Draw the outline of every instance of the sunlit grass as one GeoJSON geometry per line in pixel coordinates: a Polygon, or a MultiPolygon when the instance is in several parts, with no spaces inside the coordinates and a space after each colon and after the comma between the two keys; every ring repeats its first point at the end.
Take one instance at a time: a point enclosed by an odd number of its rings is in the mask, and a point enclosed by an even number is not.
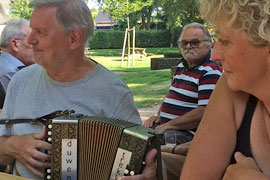
{"type": "Polygon", "coordinates": [[[147,57],[135,57],[134,66],[131,58],[128,68],[128,64],[127,57],[125,57],[124,63],[122,68],[121,65],[122,61],[121,50],[91,50],[91,58],[117,74],[124,80],[132,91],[137,108],[150,107],[156,103],[160,103],[163,99],[168,90],[171,80],[171,70],[157,71],[150,70],[151,58],[156,57],[163,57],[163,53],[167,51],[177,51],[177,49],[167,48],[155,48],[150,49],[146,48],[151,55],[147,57]],[[113,56],[108,56],[109,53],[113,56]]]}

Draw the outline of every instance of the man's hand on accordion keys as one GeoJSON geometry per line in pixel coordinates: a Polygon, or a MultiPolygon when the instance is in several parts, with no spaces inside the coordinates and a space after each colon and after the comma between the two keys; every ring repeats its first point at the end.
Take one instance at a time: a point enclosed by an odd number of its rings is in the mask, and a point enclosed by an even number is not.
{"type": "Polygon", "coordinates": [[[38,149],[41,149],[50,150],[51,146],[50,144],[44,141],[45,135],[45,129],[43,126],[43,130],[39,133],[26,134],[21,136],[13,136],[9,138],[9,147],[10,147],[8,151],[10,155],[11,155],[27,167],[27,169],[37,176],[40,177],[44,177],[43,172],[40,172],[39,168],[40,169],[50,166],[50,162],[47,161],[50,159],[50,156],[43,152],[38,149]]]}
{"type": "Polygon", "coordinates": [[[152,150],[148,152],[145,159],[146,165],[144,169],[142,174],[133,176],[122,177],[117,179],[118,180],[156,180],[157,178],[157,174],[156,176],[157,170],[157,168],[155,164],[155,159],[157,152],[157,150],[156,149],[152,149],[152,150]]]}

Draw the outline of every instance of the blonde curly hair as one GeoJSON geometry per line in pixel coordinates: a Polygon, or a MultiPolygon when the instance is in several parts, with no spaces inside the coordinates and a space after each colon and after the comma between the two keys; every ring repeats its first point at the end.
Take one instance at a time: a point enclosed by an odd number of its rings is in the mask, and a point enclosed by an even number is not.
{"type": "Polygon", "coordinates": [[[230,27],[236,28],[242,30],[246,32],[250,42],[255,45],[260,46],[266,46],[270,45],[270,0],[199,0],[200,10],[202,15],[205,20],[211,23],[215,24],[217,20],[227,20],[224,23],[230,27]]]}

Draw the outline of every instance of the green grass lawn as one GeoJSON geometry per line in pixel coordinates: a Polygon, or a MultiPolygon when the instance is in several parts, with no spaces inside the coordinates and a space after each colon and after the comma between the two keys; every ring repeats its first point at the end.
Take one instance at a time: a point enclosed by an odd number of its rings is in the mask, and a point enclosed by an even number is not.
{"type": "Polygon", "coordinates": [[[119,51],[120,55],[122,50],[91,50],[91,58],[98,62],[107,68],[117,73],[127,84],[131,90],[134,96],[134,100],[136,104],[137,108],[150,107],[156,103],[160,103],[163,99],[167,91],[170,84],[171,70],[156,71],[150,70],[150,57],[162,57],[162,52],[171,51],[176,50],[171,48],[163,48],[165,49],[160,48],[150,49],[152,55],[149,57],[142,57],[144,58],[136,57],[135,59],[135,63],[136,64],[132,65],[132,60],[130,60],[130,67],[127,67],[127,57],[125,57],[124,65],[121,69],[121,55],[117,56],[115,54],[119,51]],[[97,56],[98,53],[101,56],[97,56]],[[114,54],[111,56],[108,54],[114,54]]]}
{"type": "Polygon", "coordinates": [[[170,71],[140,71],[142,72],[137,72],[125,74],[120,74],[120,75],[130,88],[134,96],[134,100],[136,104],[137,108],[150,107],[156,103],[160,103],[163,99],[167,91],[170,84],[170,71]]]}
{"type": "MultiPolygon", "coordinates": [[[[91,49],[87,51],[92,55],[90,56],[120,56],[121,58],[122,53],[122,49],[91,49]]],[[[151,55],[153,54],[158,55],[162,55],[166,52],[178,52],[180,51],[176,48],[146,48],[146,53],[151,55]]]]}

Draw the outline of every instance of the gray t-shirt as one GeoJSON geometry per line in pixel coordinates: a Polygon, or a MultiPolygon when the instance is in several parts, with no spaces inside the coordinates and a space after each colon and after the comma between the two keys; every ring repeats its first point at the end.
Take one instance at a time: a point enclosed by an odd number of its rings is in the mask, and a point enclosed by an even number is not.
{"type": "MultiPolygon", "coordinates": [[[[43,116],[57,110],[69,110],[73,109],[76,113],[93,116],[102,116],[121,119],[141,124],[141,119],[134,103],[132,94],[122,79],[98,63],[95,68],[90,74],[83,78],[72,82],[59,82],[50,78],[45,70],[39,65],[37,64],[27,67],[15,74],[9,84],[3,110],[1,114],[0,118],[16,119],[17,118],[34,118],[43,116]]],[[[41,124],[34,125],[26,123],[9,126],[0,125],[0,136],[20,135],[40,132],[42,128],[41,124]]],[[[20,175],[26,177],[34,179],[39,179],[28,172],[28,171],[20,162],[16,161],[16,168],[20,175]]]]}

